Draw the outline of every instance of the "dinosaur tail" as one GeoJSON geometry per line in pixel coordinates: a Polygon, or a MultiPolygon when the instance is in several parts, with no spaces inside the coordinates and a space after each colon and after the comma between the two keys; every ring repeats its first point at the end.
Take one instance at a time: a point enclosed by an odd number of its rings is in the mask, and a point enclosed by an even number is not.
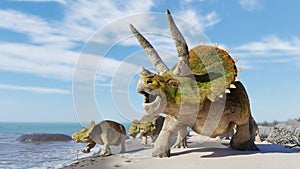
{"type": "Polygon", "coordinates": [[[129,139],[129,138],[126,134],[126,130],[124,126],[122,125],[120,125],[120,130],[122,135],[125,139],[129,139]]]}

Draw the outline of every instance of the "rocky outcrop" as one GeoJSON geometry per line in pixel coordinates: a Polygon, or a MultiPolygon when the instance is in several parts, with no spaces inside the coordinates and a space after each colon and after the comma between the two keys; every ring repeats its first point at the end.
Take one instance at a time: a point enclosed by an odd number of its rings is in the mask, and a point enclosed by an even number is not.
{"type": "Polygon", "coordinates": [[[28,143],[34,143],[51,142],[59,142],[70,141],[72,138],[70,136],[63,134],[58,134],[40,133],[27,133],[18,137],[16,140],[21,142],[28,143]]]}
{"type": "Polygon", "coordinates": [[[281,123],[278,124],[273,127],[271,132],[267,139],[267,141],[272,142],[270,143],[276,144],[293,145],[300,146],[300,122],[296,120],[289,120],[289,121],[281,123]]]}
{"type": "Polygon", "coordinates": [[[259,130],[259,135],[262,141],[266,140],[272,131],[273,127],[271,126],[258,126],[259,130]]]}

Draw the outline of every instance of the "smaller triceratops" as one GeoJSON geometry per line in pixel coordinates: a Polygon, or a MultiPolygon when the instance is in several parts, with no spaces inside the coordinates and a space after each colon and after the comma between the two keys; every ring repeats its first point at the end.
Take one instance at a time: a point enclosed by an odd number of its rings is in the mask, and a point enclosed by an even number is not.
{"type": "Polygon", "coordinates": [[[128,132],[129,135],[135,138],[138,138],[143,137],[143,139],[142,144],[146,145],[147,143],[147,137],[148,135],[151,139],[150,145],[151,144],[155,141],[161,130],[165,119],[163,116],[156,116],[144,115],[139,121],[137,120],[133,120],[132,124],[128,132]]]}
{"type": "Polygon", "coordinates": [[[91,121],[90,126],[87,128],[83,127],[79,132],[76,132],[72,134],[72,138],[75,142],[86,143],[90,143],[81,151],[88,154],[92,148],[97,144],[103,145],[103,147],[100,152],[101,157],[102,156],[106,156],[111,155],[110,145],[115,145],[117,146],[121,144],[121,150],[120,154],[125,152],[125,140],[130,139],[128,138],[130,137],[126,136],[126,131],[124,126],[123,125],[113,121],[107,120],[105,120],[96,125],[94,121],[91,121]]]}

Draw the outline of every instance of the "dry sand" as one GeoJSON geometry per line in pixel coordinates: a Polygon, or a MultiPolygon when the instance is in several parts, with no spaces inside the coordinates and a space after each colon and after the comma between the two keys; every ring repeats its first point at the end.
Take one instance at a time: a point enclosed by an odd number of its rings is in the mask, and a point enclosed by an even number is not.
{"type": "MultiPolygon", "coordinates": [[[[155,158],[151,157],[152,147],[150,146],[144,146],[140,144],[138,140],[131,139],[126,142],[126,146],[127,152],[123,154],[117,154],[106,157],[100,157],[96,155],[80,159],[72,162],[74,163],[62,168],[64,169],[118,169],[189,169],[237,169],[283,169],[287,168],[292,169],[300,169],[300,148],[289,149],[281,145],[274,145],[266,143],[256,143],[261,150],[256,152],[250,151],[238,151],[228,148],[228,141],[218,141],[215,139],[208,139],[198,135],[192,135],[188,140],[188,144],[189,148],[185,149],[171,149],[171,158],[155,158]]],[[[116,153],[119,149],[114,147],[113,152],[116,153]]]]}

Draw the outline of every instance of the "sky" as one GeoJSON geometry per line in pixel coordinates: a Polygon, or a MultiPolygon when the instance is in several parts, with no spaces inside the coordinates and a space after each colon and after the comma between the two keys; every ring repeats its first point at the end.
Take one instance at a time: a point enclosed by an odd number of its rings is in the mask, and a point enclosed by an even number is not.
{"type": "Polygon", "coordinates": [[[141,48],[130,32],[128,24],[133,23],[149,40],[158,50],[165,62],[171,67],[177,61],[174,45],[171,39],[166,25],[165,10],[169,9],[172,13],[177,24],[185,36],[190,48],[202,42],[210,44],[218,43],[221,48],[229,49],[231,56],[239,59],[238,65],[244,69],[239,74],[248,92],[253,116],[259,122],[276,120],[280,121],[300,117],[300,112],[298,108],[300,93],[298,89],[300,66],[300,23],[298,22],[300,14],[300,2],[294,0],[287,3],[277,0],[270,1],[264,0],[238,0],[234,1],[200,0],[184,0],[180,1],[152,0],[145,1],[135,0],[128,1],[114,0],[69,1],[65,0],[1,0],[0,6],[0,122],[75,122],[88,121],[92,119],[113,119],[117,121],[126,122],[143,115],[142,103],[143,97],[136,92],[135,88],[138,77],[138,70],[141,65],[152,69],[150,64],[141,48]]]}

